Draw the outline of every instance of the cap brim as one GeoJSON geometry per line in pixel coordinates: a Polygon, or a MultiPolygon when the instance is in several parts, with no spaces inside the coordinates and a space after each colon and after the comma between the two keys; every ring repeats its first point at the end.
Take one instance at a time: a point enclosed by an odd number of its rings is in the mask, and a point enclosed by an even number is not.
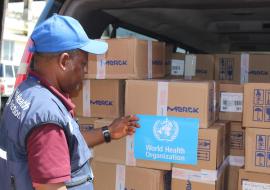
{"type": "Polygon", "coordinates": [[[108,49],[108,44],[105,42],[97,40],[93,40],[89,39],[89,41],[85,46],[78,48],[89,53],[96,54],[104,54],[108,49]]]}

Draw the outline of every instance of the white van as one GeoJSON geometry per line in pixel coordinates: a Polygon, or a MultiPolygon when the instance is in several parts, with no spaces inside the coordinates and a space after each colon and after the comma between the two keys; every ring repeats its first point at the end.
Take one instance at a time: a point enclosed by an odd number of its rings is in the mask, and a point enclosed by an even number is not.
{"type": "Polygon", "coordinates": [[[18,66],[10,63],[2,61],[1,63],[0,61],[0,85],[1,103],[1,108],[4,107],[5,104],[8,98],[12,93],[14,89],[14,86],[16,78],[16,74],[18,70],[18,66]]]}

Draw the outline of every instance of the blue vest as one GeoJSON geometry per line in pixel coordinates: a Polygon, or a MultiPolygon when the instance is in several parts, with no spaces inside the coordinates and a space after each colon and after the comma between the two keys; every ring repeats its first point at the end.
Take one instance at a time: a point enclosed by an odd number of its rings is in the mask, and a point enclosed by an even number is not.
{"type": "Polygon", "coordinates": [[[64,129],[69,148],[71,168],[71,180],[65,183],[69,190],[92,190],[92,179],[93,177],[91,168],[89,166],[88,161],[92,155],[79,130],[79,126],[78,125],[61,101],[46,88],[42,86],[36,77],[29,76],[27,80],[22,83],[14,92],[7,102],[6,106],[4,110],[0,128],[0,189],[7,190],[33,190],[32,183],[29,173],[27,158],[26,141],[30,131],[44,124],[49,123],[55,124],[64,129]]]}

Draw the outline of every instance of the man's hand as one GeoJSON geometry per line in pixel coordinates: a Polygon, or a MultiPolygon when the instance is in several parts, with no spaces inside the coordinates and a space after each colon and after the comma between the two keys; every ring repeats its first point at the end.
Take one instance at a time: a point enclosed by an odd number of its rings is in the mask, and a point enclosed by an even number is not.
{"type": "Polygon", "coordinates": [[[127,135],[131,135],[135,133],[136,129],[140,127],[138,123],[136,122],[139,120],[137,116],[133,115],[129,115],[131,116],[126,116],[121,118],[115,119],[110,126],[108,126],[109,129],[111,134],[111,138],[114,139],[119,139],[126,136],[127,135]]]}

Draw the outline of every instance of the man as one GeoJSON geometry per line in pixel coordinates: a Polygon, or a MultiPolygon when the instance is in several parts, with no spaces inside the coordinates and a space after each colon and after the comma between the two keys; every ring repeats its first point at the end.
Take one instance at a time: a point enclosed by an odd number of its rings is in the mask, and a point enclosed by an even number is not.
{"type": "Polygon", "coordinates": [[[37,27],[32,34],[33,46],[30,50],[34,53],[34,69],[30,72],[28,78],[15,91],[8,101],[4,111],[0,131],[0,179],[1,189],[8,190],[10,189],[29,190],[33,189],[42,190],[70,189],[75,190],[89,190],[93,189],[92,184],[93,175],[88,163],[91,156],[88,146],[92,147],[104,142],[110,142],[111,139],[118,139],[127,135],[131,135],[135,132],[135,128],[140,127],[137,123],[138,119],[136,116],[129,116],[117,119],[109,126],[105,126],[101,129],[93,129],[90,134],[92,138],[90,138],[89,142],[85,142],[79,130],[78,124],[73,118],[73,105],[67,95],[73,90],[78,88],[82,81],[84,72],[87,65],[88,53],[101,54],[105,53],[108,47],[105,42],[90,40],[79,23],[75,19],[65,16],[54,15],[37,27]]]}

